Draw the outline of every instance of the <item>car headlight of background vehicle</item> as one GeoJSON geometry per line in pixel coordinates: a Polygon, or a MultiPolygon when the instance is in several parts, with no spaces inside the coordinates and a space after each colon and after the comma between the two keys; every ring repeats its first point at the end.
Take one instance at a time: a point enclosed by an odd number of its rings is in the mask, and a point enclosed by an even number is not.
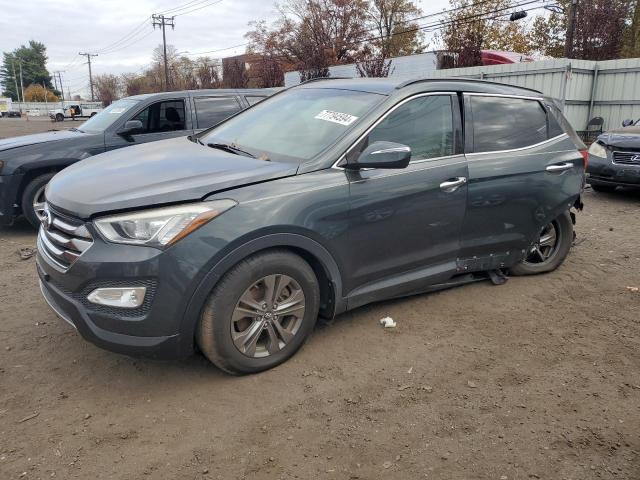
{"type": "Polygon", "coordinates": [[[116,243],[151,246],[159,248],[170,246],[200,227],[236,205],[235,201],[226,199],[146,210],[104,217],[94,220],[94,224],[101,234],[109,241],[116,243]]]}
{"type": "Polygon", "coordinates": [[[607,152],[604,146],[597,142],[593,142],[588,151],[590,155],[597,157],[603,158],[607,158],[607,152]]]}

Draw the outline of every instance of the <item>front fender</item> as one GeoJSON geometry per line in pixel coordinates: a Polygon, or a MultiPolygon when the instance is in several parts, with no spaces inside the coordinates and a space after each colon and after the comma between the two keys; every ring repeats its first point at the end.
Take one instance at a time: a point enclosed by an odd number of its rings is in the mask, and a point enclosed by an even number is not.
{"type": "MultiPolygon", "coordinates": [[[[183,342],[192,342],[202,309],[211,291],[226,272],[243,259],[257,252],[272,248],[294,248],[305,252],[313,256],[321,265],[330,281],[333,290],[334,304],[332,316],[346,311],[346,303],[342,296],[342,282],[340,269],[332,256],[326,248],[316,241],[303,235],[290,233],[273,233],[246,242],[229,253],[215,264],[196,288],[189,302],[181,323],[180,334],[183,342]]],[[[191,347],[187,345],[182,346],[186,349],[191,347]]]]}

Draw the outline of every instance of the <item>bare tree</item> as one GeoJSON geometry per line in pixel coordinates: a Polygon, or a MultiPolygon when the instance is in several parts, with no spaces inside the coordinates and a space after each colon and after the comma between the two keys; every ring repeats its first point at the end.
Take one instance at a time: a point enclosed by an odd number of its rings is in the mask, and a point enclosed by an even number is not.
{"type": "Polygon", "coordinates": [[[223,59],[223,85],[227,88],[246,88],[248,82],[248,78],[244,60],[244,55],[228,58],[223,59]]]}
{"type": "Polygon", "coordinates": [[[94,75],[94,86],[97,99],[102,102],[103,106],[109,106],[115,99],[119,98],[119,94],[120,84],[119,79],[116,75],[110,74],[94,75]]]}
{"type": "Polygon", "coordinates": [[[221,64],[207,57],[201,57],[196,62],[194,74],[195,74],[195,78],[199,88],[205,89],[210,88],[221,88],[222,84],[220,76],[221,64]]]}
{"type": "Polygon", "coordinates": [[[388,77],[393,70],[391,68],[392,60],[387,60],[381,56],[380,56],[369,59],[365,59],[361,60],[356,63],[356,69],[360,77],[388,77]]]}
{"type": "Polygon", "coordinates": [[[277,31],[271,31],[268,29],[265,21],[258,22],[250,22],[249,26],[254,28],[244,35],[251,41],[246,53],[252,58],[250,70],[250,76],[254,77],[259,79],[260,87],[264,88],[282,86],[284,83],[283,59],[279,56],[279,36],[277,31]]]}

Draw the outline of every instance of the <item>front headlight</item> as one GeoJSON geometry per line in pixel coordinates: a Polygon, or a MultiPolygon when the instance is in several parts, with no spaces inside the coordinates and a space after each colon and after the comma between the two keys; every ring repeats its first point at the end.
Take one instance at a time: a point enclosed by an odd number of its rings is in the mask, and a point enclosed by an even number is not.
{"type": "Polygon", "coordinates": [[[607,158],[607,152],[603,145],[597,142],[593,142],[588,151],[590,155],[597,157],[603,158],[607,158]]]}
{"type": "Polygon", "coordinates": [[[161,248],[174,244],[198,228],[236,205],[236,201],[226,199],[160,208],[99,218],[94,220],[94,224],[102,235],[109,241],[116,243],[151,246],[161,248]]]}

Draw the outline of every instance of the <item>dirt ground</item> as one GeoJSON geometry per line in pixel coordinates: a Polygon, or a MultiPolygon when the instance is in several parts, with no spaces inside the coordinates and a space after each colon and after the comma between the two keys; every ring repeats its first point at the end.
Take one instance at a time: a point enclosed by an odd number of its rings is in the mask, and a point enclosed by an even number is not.
{"type": "Polygon", "coordinates": [[[35,244],[35,235],[24,222],[0,232],[0,479],[143,479],[480,479],[640,479],[640,294],[626,287],[640,287],[640,192],[599,193],[585,192],[585,211],[578,215],[577,243],[562,268],[549,275],[511,279],[503,286],[480,283],[443,292],[376,304],[353,311],[321,326],[292,361],[263,374],[237,378],[223,374],[199,356],[173,363],[134,359],[103,351],[82,340],[75,331],[51,312],[38,292],[34,260],[20,260],[15,250],[35,244]],[[377,321],[390,314],[398,327],[384,330],[377,321]]]}
{"type": "Polygon", "coordinates": [[[40,116],[38,117],[4,118],[0,118],[0,139],[15,136],[44,132],[51,130],[61,130],[79,126],[82,121],[75,121],[67,120],[63,122],[52,122],[48,117],[40,116]]]}

